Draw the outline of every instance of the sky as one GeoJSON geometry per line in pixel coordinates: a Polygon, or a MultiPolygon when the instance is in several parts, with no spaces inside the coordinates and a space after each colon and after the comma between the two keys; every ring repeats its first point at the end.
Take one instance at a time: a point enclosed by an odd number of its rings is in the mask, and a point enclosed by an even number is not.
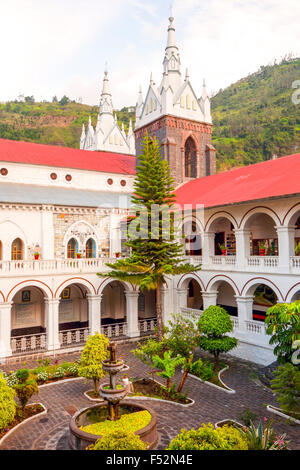
{"type": "MultiPolygon", "coordinates": [[[[91,105],[98,105],[106,61],[108,68],[114,105],[116,109],[136,104],[139,84],[146,93],[152,71],[155,83],[160,84],[171,0],[0,0],[0,101],[15,100],[20,94],[34,96],[36,100],[51,100],[55,95],[59,98],[64,95],[91,105]]],[[[300,1],[295,0],[173,0],[172,8],[178,44],[181,56],[182,74],[188,66],[191,84],[200,97],[202,82],[205,77],[208,91],[212,94],[255,71],[262,65],[270,64],[288,54],[300,57],[300,1]]]]}

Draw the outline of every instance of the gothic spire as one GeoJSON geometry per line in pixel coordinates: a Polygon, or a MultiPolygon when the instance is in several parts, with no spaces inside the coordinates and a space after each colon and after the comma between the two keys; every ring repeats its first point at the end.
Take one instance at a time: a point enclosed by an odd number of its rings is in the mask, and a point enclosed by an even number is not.
{"type": "Polygon", "coordinates": [[[107,113],[112,114],[113,112],[112,96],[110,91],[108,75],[108,71],[106,70],[105,69],[104,75],[102,91],[100,101],[100,115],[104,113],[107,113]]]}

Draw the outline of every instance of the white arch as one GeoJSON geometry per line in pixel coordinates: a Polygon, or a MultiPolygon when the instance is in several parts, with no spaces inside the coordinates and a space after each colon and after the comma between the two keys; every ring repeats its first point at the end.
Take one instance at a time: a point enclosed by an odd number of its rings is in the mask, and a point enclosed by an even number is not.
{"type": "Polygon", "coordinates": [[[89,294],[94,295],[96,294],[96,290],[94,286],[91,282],[86,279],[79,277],[74,277],[66,280],[58,286],[55,290],[55,298],[59,299],[63,290],[67,287],[72,285],[73,284],[81,285],[83,286],[87,289],[88,293],[89,294]]]}
{"type": "Polygon", "coordinates": [[[274,222],[274,226],[282,225],[281,224],[281,222],[277,214],[271,209],[266,207],[260,206],[259,208],[259,206],[252,209],[245,213],[241,220],[240,227],[241,229],[245,229],[247,223],[252,216],[261,214],[265,214],[269,216],[274,222]]]}
{"type": "Polygon", "coordinates": [[[113,282],[118,282],[124,287],[125,291],[135,291],[135,290],[131,284],[127,282],[116,279],[110,278],[105,278],[99,286],[97,290],[98,295],[99,294],[102,294],[105,287],[106,287],[113,282]]]}
{"type": "Polygon", "coordinates": [[[3,249],[2,256],[3,260],[11,260],[11,254],[12,244],[14,240],[18,238],[22,241],[23,245],[23,257],[25,261],[27,259],[28,247],[28,239],[23,230],[18,224],[8,219],[6,219],[0,222],[0,227],[2,246],[2,251],[3,249]]]}
{"type": "Polygon", "coordinates": [[[291,303],[293,298],[296,293],[300,292],[300,282],[299,282],[290,289],[287,294],[285,300],[286,303],[291,303]]]}
{"type": "Polygon", "coordinates": [[[277,297],[279,303],[280,302],[284,302],[284,298],[279,288],[270,280],[265,278],[259,277],[251,279],[250,280],[246,282],[242,289],[242,295],[247,297],[248,296],[253,296],[255,291],[258,286],[262,284],[267,286],[274,291],[277,297]]]}
{"type": "Polygon", "coordinates": [[[187,273],[182,276],[178,282],[177,287],[179,289],[183,288],[187,288],[190,281],[193,280],[198,283],[199,287],[200,287],[201,291],[204,291],[206,289],[202,280],[197,274],[191,273],[187,273]]]}
{"type": "Polygon", "coordinates": [[[48,299],[52,299],[53,295],[53,293],[50,287],[45,283],[41,281],[35,280],[26,280],[28,281],[23,281],[17,284],[13,287],[10,290],[5,301],[8,302],[12,301],[14,297],[17,293],[25,288],[33,287],[37,288],[43,292],[44,296],[48,299]]]}
{"type": "Polygon", "coordinates": [[[238,287],[232,279],[228,276],[220,274],[213,277],[209,280],[206,287],[206,291],[209,292],[214,292],[219,290],[219,287],[222,282],[224,282],[231,286],[235,293],[235,295],[239,296],[240,292],[238,287]]]}
{"type": "MultiPolygon", "coordinates": [[[[294,206],[289,209],[286,213],[284,217],[284,221],[283,225],[287,228],[290,224],[293,217],[298,213],[298,216],[300,216],[300,202],[294,206]]],[[[295,221],[296,223],[296,220],[295,221]]]]}
{"type": "Polygon", "coordinates": [[[235,230],[236,228],[237,230],[238,226],[236,219],[229,213],[225,211],[219,211],[209,217],[207,221],[206,220],[205,229],[207,231],[211,231],[211,227],[214,222],[219,219],[224,218],[230,221],[234,227],[235,230]]]}

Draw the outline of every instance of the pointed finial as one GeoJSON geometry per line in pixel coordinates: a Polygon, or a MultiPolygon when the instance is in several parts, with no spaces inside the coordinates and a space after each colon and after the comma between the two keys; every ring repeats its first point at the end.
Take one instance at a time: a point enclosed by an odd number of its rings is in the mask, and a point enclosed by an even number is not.
{"type": "Polygon", "coordinates": [[[173,10],[173,3],[171,3],[170,6],[170,15],[169,19],[171,23],[174,21],[173,10]]]}
{"type": "Polygon", "coordinates": [[[105,73],[108,73],[108,63],[106,60],[105,65],[105,73]]]}
{"type": "Polygon", "coordinates": [[[150,84],[153,85],[153,74],[151,71],[150,78],[150,84]]]}
{"type": "Polygon", "coordinates": [[[139,88],[139,93],[142,94],[142,87],[140,83],[139,88]]]}
{"type": "Polygon", "coordinates": [[[206,87],[206,82],[204,77],[203,80],[203,87],[206,87]]]}
{"type": "Polygon", "coordinates": [[[186,72],[185,81],[188,81],[189,79],[189,75],[188,68],[186,68],[186,72]]]}

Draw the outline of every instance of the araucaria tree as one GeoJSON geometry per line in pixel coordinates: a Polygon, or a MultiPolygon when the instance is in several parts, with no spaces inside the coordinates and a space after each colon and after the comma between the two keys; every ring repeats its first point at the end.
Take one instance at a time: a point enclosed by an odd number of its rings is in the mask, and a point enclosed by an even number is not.
{"type": "Polygon", "coordinates": [[[128,240],[126,244],[131,250],[131,256],[125,259],[120,259],[112,264],[106,263],[112,270],[108,273],[101,273],[100,276],[126,281],[139,286],[141,290],[156,290],[156,308],[158,339],[162,340],[163,334],[162,301],[162,289],[166,282],[166,277],[200,270],[201,266],[196,267],[184,261],[182,257],[183,253],[182,245],[177,241],[181,236],[177,232],[175,220],[177,216],[174,205],[176,201],[174,180],[171,176],[168,162],[161,157],[159,144],[156,137],[151,138],[146,134],[143,144],[143,153],[139,156],[132,200],[134,208],[134,216],[127,229],[128,240]]]}
{"type": "Polygon", "coordinates": [[[198,322],[198,327],[200,334],[199,347],[209,352],[214,355],[216,368],[219,364],[219,353],[225,353],[236,347],[238,343],[237,338],[226,336],[226,333],[232,332],[233,328],[232,323],[229,315],[224,308],[217,306],[210,306],[203,313],[198,322]]]}

